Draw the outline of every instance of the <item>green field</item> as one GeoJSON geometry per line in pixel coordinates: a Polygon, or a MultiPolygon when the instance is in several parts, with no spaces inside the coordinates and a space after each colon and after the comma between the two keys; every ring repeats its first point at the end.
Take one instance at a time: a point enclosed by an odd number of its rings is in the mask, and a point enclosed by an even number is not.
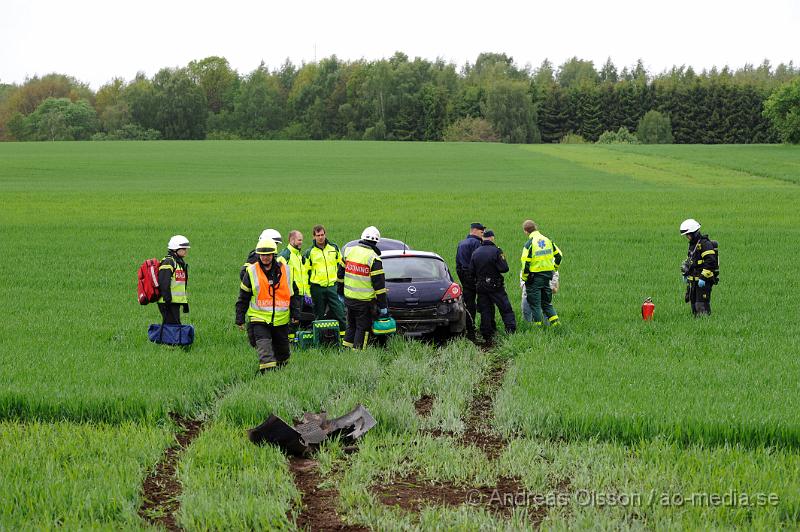
{"type": "Polygon", "coordinates": [[[623,492],[775,492],[780,502],[765,507],[588,506],[575,503],[548,511],[542,526],[557,528],[595,524],[610,528],[800,527],[800,374],[796,263],[800,260],[797,207],[800,202],[800,148],[787,146],[628,146],[206,141],[202,142],[0,144],[0,285],[0,303],[8,315],[0,324],[0,490],[0,528],[146,528],[136,514],[141,481],[169,440],[168,412],[206,419],[206,429],[182,457],[178,473],[184,487],[178,519],[188,529],[295,527],[290,512],[300,499],[281,453],[249,446],[243,431],[274,411],[287,418],[324,407],[337,416],[363,401],[380,422],[351,456],[332,444],[319,455],[327,481],[340,490],[339,512],[349,522],[385,528],[526,528],[534,525],[519,511],[506,520],[474,508],[429,508],[416,515],[383,505],[363,487],[412,468],[430,480],[489,486],[502,475],[519,476],[527,489],[547,493],[567,483],[573,496],[583,489],[623,492]],[[443,348],[395,340],[384,351],[296,353],[287,369],[264,377],[255,377],[256,355],[233,324],[239,267],[262,228],[301,229],[309,243],[311,226],[324,222],[331,240],[344,245],[370,224],[416,248],[438,252],[454,267],[455,246],[475,219],[493,228],[512,265],[507,288],[516,308],[521,297],[516,282],[525,218],[534,218],[563,251],[562,288],[554,302],[564,325],[560,330],[532,331],[526,324],[487,355],[462,340],[443,348]],[[190,316],[198,337],[188,352],[147,343],[146,327],[157,320],[157,309],[135,303],[135,271],[143,259],[164,254],[167,239],[178,232],[190,237],[190,316]],[[692,320],[678,269],[687,249],[676,228],[687,217],[695,217],[720,245],[721,283],[715,288],[710,319],[692,320]],[[492,355],[509,360],[490,418],[511,444],[490,464],[478,451],[449,444],[464,430],[462,417],[492,355]],[[430,418],[416,417],[413,402],[423,394],[436,396],[430,418]],[[82,468],[93,449],[105,449],[106,471],[82,468]],[[655,322],[642,323],[638,308],[648,295],[656,302],[655,322]],[[56,502],[43,508],[40,497],[50,489],[56,502]]]}

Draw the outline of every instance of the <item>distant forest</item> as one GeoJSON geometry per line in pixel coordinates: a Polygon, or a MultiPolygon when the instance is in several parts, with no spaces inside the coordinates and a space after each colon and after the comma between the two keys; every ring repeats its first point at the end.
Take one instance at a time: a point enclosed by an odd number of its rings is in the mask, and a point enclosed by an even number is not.
{"type": "Polygon", "coordinates": [[[440,60],[412,59],[399,51],[389,59],[344,61],[334,56],[298,66],[289,61],[272,70],[263,64],[245,75],[233,70],[225,58],[215,56],[191,62],[184,67],[164,68],[150,78],[139,72],[130,82],[117,77],[93,92],[88,85],[62,73],[31,78],[20,84],[0,84],[0,140],[38,141],[56,140],[245,139],[321,139],[431,141],[466,140],[517,143],[590,142],[618,139],[644,142],[702,143],[772,143],[790,140],[765,110],[765,102],[777,91],[789,85],[800,87],[800,70],[791,63],[774,66],[765,60],[761,65],[695,71],[690,67],[678,66],[657,74],[647,72],[642,62],[619,69],[610,59],[599,68],[589,61],[573,58],[557,67],[546,59],[538,68],[520,67],[504,53],[484,53],[462,67],[440,60]],[[645,115],[655,118],[649,130],[666,132],[649,137],[642,134],[645,115]]]}

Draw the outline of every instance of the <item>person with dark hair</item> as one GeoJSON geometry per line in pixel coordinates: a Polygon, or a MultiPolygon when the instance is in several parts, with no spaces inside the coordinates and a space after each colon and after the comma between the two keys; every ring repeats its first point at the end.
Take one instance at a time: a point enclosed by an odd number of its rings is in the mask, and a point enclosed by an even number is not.
{"type": "Polygon", "coordinates": [[[480,331],[487,346],[492,345],[497,328],[495,320],[495,306],[499,310],[507,333],[514,333],[516,329],[516,318],[504,286],[503,274],[510,270],[504,254],[500,248],[495,245],[495,237],[493,231],[485,229],[482,245],[471,255],[470,270],[475,282],[477,297],[477,308],[481,318],[480,325],[480,331]]]}
{"type": "Polygon", "coordinates": [[[315,225],[312,231],[314,243],[305,253],[303,257],[307,267],[309,288],[316,320],[321,320],[325,318],[326,310],[329,308],[335,319],[339,322],[340,334],[344,336],[345,324],[345,315],[343,303],[339,298],[337,290],[337,270],[342,257],[338,246],[327,239],[326,228],[322,225],[315,225]]]}
{"type": "Polygon", "coordinates": [[[480,222],[473,222],[470,226],[470,231],[466,238],[459,242],[456,254],[456,272],[462,287],[464,304],[467,311],[466,329],[468,338],[475,341],[475,319],[477,311],[476,299],[477,295],[474,278],[470,269],[470,263],[472,255],[482,244],[482,239],[485,228],[480,222]]]}

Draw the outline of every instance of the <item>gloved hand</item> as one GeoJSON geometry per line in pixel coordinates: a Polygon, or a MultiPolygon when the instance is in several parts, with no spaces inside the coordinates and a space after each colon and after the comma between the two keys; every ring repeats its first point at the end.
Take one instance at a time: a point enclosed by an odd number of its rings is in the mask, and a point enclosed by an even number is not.
{"type": "Polygon", "coordinates": [[[303,297],[304,305],[309,306],[313,306],[313,301],[310,295],[306,295],[304,296],[303,297]]]}
{"type": "Polygon", "coordinates": [[[704,279],[700,279],[698,282],[698,286],[701,288],[703,288],[706,286],[706,282],[704,279]]]}
{"type": "Polygon", "coordinates": [[[184,303],[182,306],[182,310],[184,314],[188,314],[189,312],[189,305],[188,303],[184,303]]]}
{"type": "Polygon", "coordinates": [[[379,311],[379,315],[381,318],[388,317],[389,315],[389,313],[388,308],[381,308],[379,311]]]}
{"type": "Polygon", "coordinates": [[[682,278],[683,278],[683,282],[687,284],[688,284],[688,277],[687,275],[683,275],[682,278]]]}

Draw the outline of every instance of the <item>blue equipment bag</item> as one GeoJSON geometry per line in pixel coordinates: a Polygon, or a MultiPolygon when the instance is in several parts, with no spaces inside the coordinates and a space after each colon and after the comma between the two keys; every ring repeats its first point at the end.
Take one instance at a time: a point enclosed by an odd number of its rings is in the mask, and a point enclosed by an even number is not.
{"type": "Polygon", "coordinates": [[[194,327],[190,325],[164,324],[150,324],[148,331],[148,336],[150,341],[160,344],[177,345],[192,345],[194,338],[194,327]]]}

